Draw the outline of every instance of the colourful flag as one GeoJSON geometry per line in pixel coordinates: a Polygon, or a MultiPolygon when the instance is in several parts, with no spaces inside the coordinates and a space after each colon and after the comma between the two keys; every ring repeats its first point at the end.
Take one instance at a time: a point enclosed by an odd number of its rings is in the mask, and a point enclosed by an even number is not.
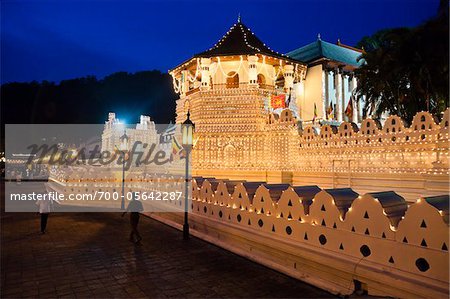
{"type": "Polygon", "coordinates": [[[318,117],[316,103],[314,103],[314,112],[313,121],[314,123],[317,117],[318,117]]]}
{"type": "Polygon", "coordinates": [[[348,104],[345,111],[346,116],[350,119],[348,120],[351,121],[353,114],[353,95],[352,95],[349,100],[348,104]]]}
{"type": "Polygon", "coordinates": [[[333,105],[330,101],[329,107],[327,109],[327,119],[331,119],[335,118],[333,116],[333,105]]]}
{"type": "Polygon", "coordinates": [[[172,138],[172,152],[170,158],[170,159],[172,162],[174,158],[177,157],[181,156],[182,149],[174,135],[172,138]]]}
{"type": "Polygon", "coordinates": [[[286,107],[285,96],[285,94],[280,94],[282,95],[272,95],[271,98],[271,106],[273,109],[284,108],[286,107]]]}
{"type": "Polygon", "coordinates": [[[286,101],[286,107],[290,107],[289,106],[291,99],[292,88],[289,88],[289,95],[286,101]]]}

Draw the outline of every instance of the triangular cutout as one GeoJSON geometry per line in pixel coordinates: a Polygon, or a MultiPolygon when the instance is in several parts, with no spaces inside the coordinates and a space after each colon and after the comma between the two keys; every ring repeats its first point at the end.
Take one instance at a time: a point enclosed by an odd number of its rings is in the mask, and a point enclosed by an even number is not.
{"type": "Polygon", "coordinates": [[[408,243],[408,241],[406,237],[403,238],[403,243],[408,243]]]}
{"type": "Polygon", "coordinates": [[[365,219],[369,219],[369,216],[367,211],[365,211],[364,217],[365,219]]]}
{"type": "Polygon", "coordinates": [[[366,235],[370,235],[368,228],[366,228],[365,233],[366,235]]]}
{"type": "Polygon", "coordinates": [[[264,198],[262,197],[261,196],[260,202],[264,202],[264,198]]]}
{"type": "Polygon", "coordinates": [[[275,232],[275,228],[273,224],[272,228],[272,232],[275,232]]]}
{"type": "Polygon", "coordinates": [[[228,220],[231,220],[231,216],[229,214],[228,216],[228,220]]]}
{"type": "Polygon", "coordinates": [[[304,240],[308,240],[308,236],[306,232],[304,235],[304,240]]]}
{"type": "Polygon", "coordinates": [[[339,247],[340,250],[344,250],[343,244],[341,243],[339,247]]]}
{"type": "Polygon", "coordinates": [[[321,207],[321,211],[326,211],[325,207],[324,206],[323,204],[321,207]]]}
{"type": "Polygon", "coordinates": [[[386,236],[384,232],[382,234],[382,238],[386,238],[386,236]]]}
{"type": "Polygon", "coordinates": [[[326,226],[325,220],[323,219],[321,224],[322,226],[326,226]]]}
{"type": "Polygon", "coordinates": [[[280,218],[284,218],[284,216],[282,212],[280,214],[280,218]]]}
{"type": "Polygon", "coordinates": [[[211,211],[211,215],[214,215],[214,213],[215,212],[211,211]]]}
{"type": "Polygon", "coordinates": [[[448,251],[448,248],[445,242],[444,242],[441,249],[445,251],[448,251]]]}
{"type": "Polygon", "coordinates": [[[261,209],[260,213],[264,214],[264,208],[261,208],[261,209]]]}
{"type": "Polygon", "coordinates": [[[336,229],[337,227],[336,222],[334,222],[333,227],[334,228],[336,229]]]}
{"type": "Polygon", "coordinates": [[[288,206],[293,206],[292,203],[291,199],[290,201],[289,199],[288,206]]]}
{"type": "Polygon", "coordinates": [[[354,232],[355,232],[355,229],[353,225],[351,231],[354,232]]]}
{"type": "Polygon", "coordinates": [[[242,198],[242,194],[240,192],[238,195],[239,196],[237,197],[241,199],[242,198]]]}
{"type": "Polygon", "coordinates": [[[302,220],[302,218],[300,216],[299,219],[300,223],[302,220]]]}
{"type": "Polygon", "coordinates": [[[250,218],[248,221],[248,225],[252,225],[251,224],[250,218]]]}
{"type": "Polygon", "coordinates": [[[290,212],[289,211],[288,219],[291,220],[293,218],[290,212]]]}
{"type": "Polygon", "coordinates": [[[421,246],[426,247],[427,247],[427,243],[426,243],[425,239],[422,239],[421,246]]]}
{"type": "Polygon", "coordinates": [[[427,226],[424,220],[422,220],[422,222],[420,226],[422,228],[427,228],[427,226]]]}
{"type": "Polygon", "coordinates": [[[269,212],[268,210],[267,215],[270,216],[271,214],[270,210],[269,212]]]}
{"type": "Polygon", "coordinates": [[[394,260],[392,256],[389,258],[389,263],[394,263],[394,260]]]}

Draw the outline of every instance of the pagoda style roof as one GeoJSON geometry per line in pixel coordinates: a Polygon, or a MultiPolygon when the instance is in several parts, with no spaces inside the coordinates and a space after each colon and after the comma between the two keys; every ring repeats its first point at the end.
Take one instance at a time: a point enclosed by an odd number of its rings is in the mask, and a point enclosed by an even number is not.
{"type": "Polygon", "coordinates": [[[320,36],[316,41],[292,51],[286,54],[291,58],[302,61],[306,63],[310,63],[322,58],[331,60],[353,66],[358,67],[363,64],[363,60],[358,60],[362,53],[358,50],[340,44],[336,45],[322,40],[321,41],[320,36]]]}
{"type": "Polygon", "coordinates": [[[207,58],[211,57],[220,56],[247,55],[263,54],[277,58],[292,60],[286,55],[277,52],[271,49],[258,38],[246,25],[242,23],[241,19],[239,18],[237,23],[233,25],[223,37],[211,48],[203,52],[194,55],[194,57],[203,57],[207,58]]]}

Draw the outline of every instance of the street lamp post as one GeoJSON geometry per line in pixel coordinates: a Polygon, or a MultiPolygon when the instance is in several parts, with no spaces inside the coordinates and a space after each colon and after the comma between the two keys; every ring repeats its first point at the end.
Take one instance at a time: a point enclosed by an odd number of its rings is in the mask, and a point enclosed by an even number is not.
{"type": "Polygon", "coordinates": [[[126,154],[128,150],[128,146],[129,138],[127,135],[125,130],[124,129],[124,133],[120,138],[120,151],[122,158],[122,187],[121,206],[121,210],[125,210],[125,164],[126,154]]]}
{"type": "Polygon", "coordinates": [[[182,145],[186,153],[185,176],[185,209],[184,214],[183,235],[183,239],[185,240],[189,239],[189,226],[188,222],[189,188],[189,183],[190,179],[189,174],[189,158],[193,145],[193,135],[195,127],[194,123],[190,119],[190,112],[188,111],[187,115],[187,119],[183,122],[181,127],[182,131],[182,145]]]}

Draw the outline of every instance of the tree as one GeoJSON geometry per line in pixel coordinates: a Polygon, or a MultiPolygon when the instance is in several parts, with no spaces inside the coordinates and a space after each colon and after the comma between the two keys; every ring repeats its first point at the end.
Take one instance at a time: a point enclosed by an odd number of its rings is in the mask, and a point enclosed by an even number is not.
{"type": "Polygon", "coordinates": [[[395,114],[410,122],[415,114],[420,111],[429,111],[438,116],[448,107],[448,79],[448,67],[449,63],[448,54],[448,3],[446,13],[441,8],[438,16],[415,28],[398,28],[379,31],[370,37],[364,37],[358,45],[364,47],[366,51],[359,59],[364,59],[364,65],[355,72],[359,82],[357,93],[366,97],[365,109],[366,115],[378,117],[384,112],[395,114]]]}

